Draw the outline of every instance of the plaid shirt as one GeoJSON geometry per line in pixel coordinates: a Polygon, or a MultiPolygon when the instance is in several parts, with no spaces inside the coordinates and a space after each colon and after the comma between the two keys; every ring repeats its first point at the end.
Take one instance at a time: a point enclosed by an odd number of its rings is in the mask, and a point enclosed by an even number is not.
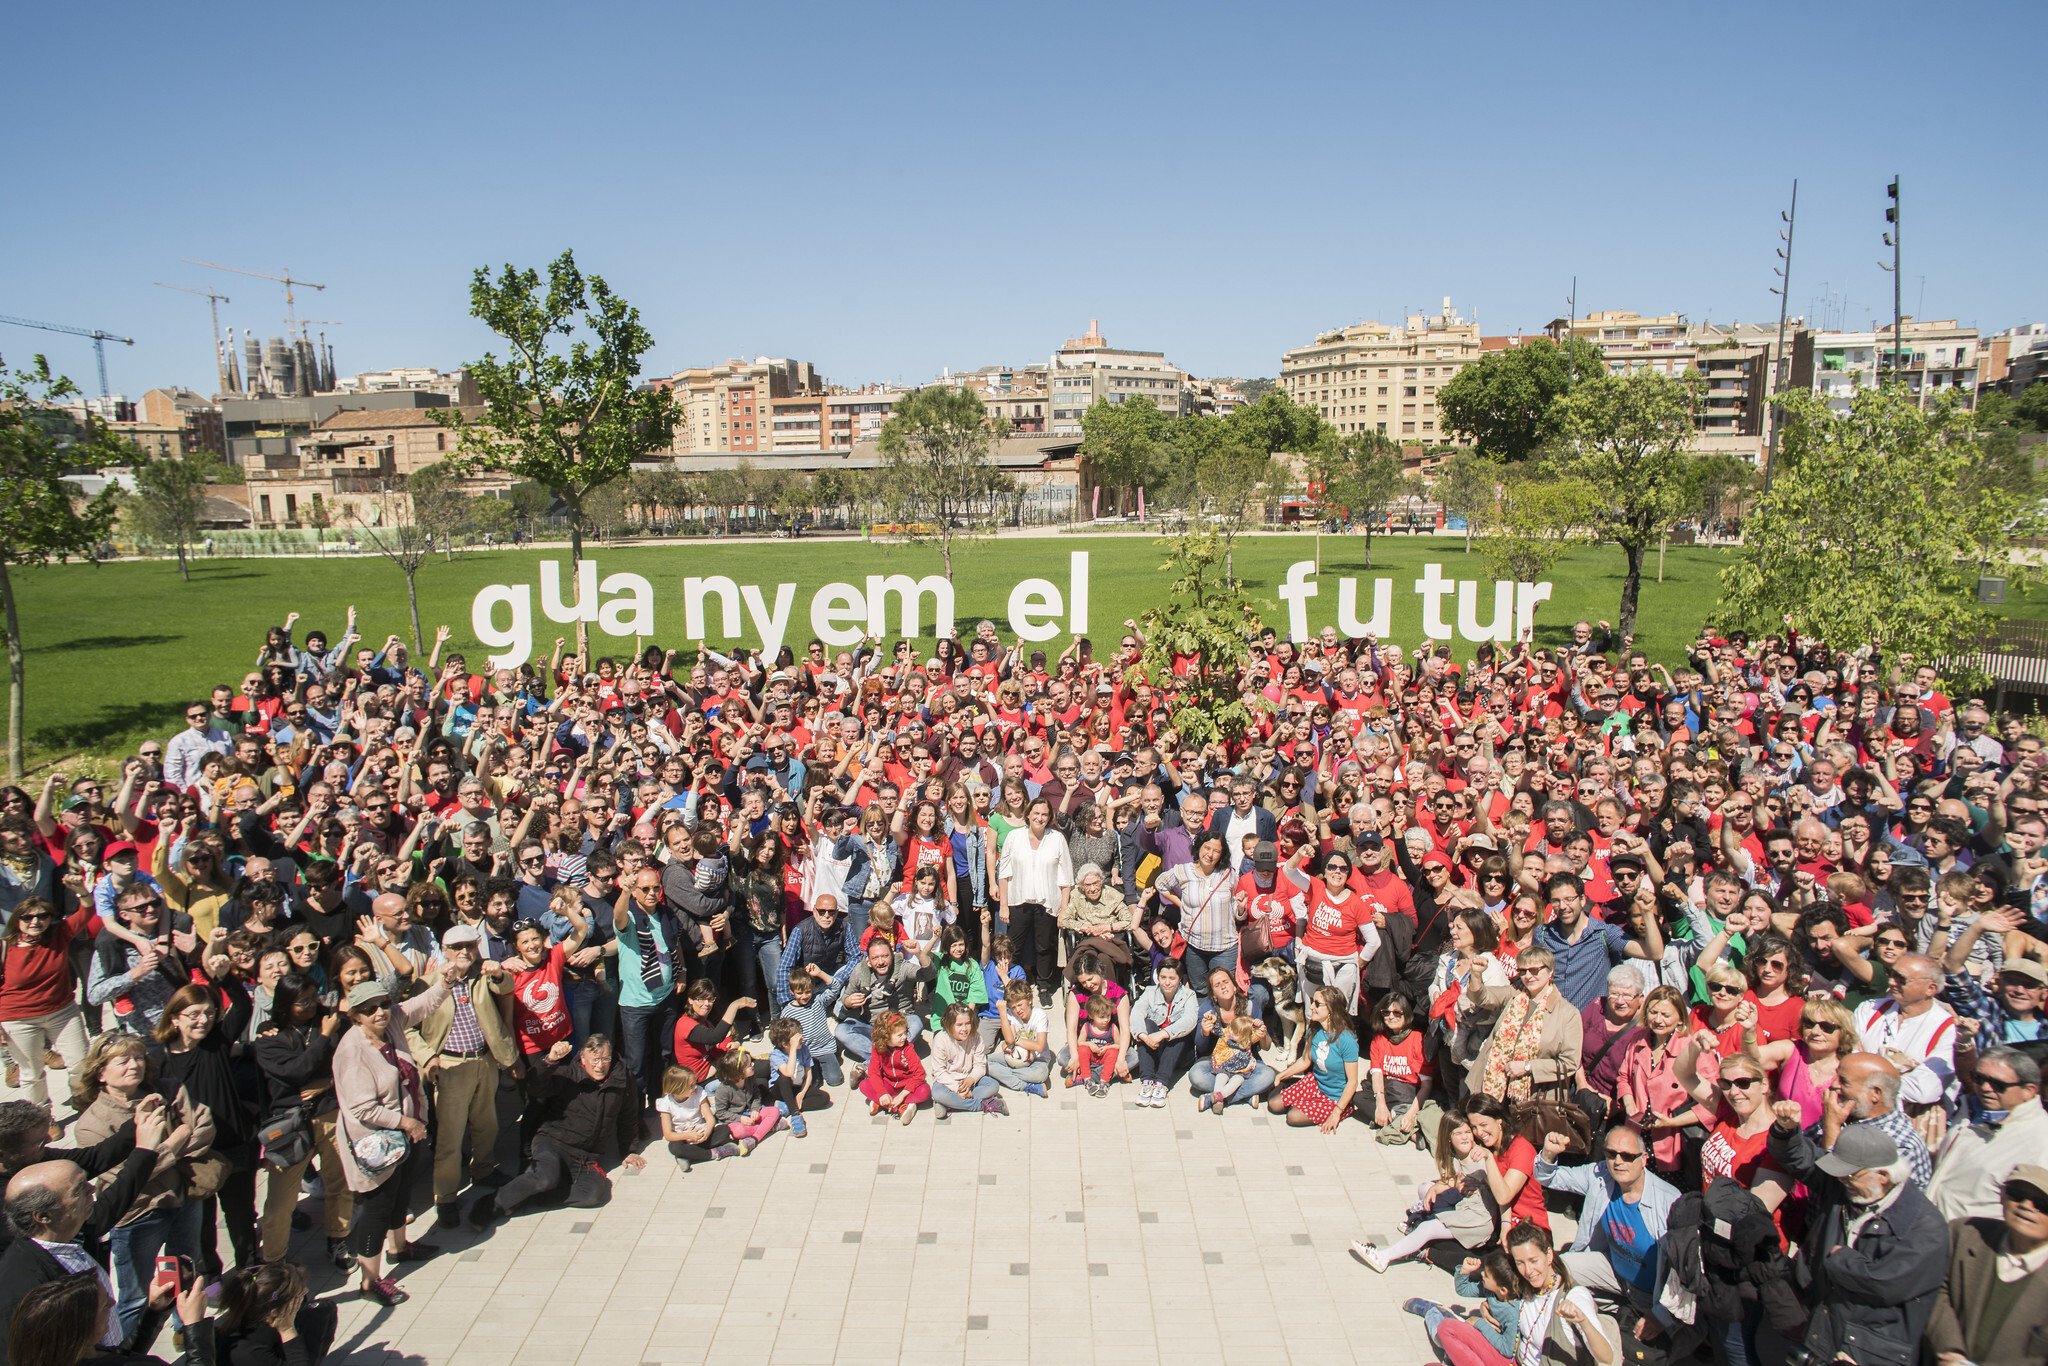
{"type": "Polygon", "coordinates": [[[485,1049],[485,1040],[476,1016],[471,997],[471,983],[466,980],[452,987],[453,1017],[450,1027],[442,1045],[442,1051],[450,1053],[475,1054],[485,1049]]]}

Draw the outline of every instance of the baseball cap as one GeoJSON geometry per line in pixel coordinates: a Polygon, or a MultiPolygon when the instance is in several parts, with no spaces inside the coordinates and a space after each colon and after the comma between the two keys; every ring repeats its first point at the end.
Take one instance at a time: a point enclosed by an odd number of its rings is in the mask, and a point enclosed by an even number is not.
{"type": "Polygon", "coordinates": [[[2031,1186],[2038,1192],[2048,1194],[2048,1167],[2032,1164],[2017,1164],[2007,1174],[2002,1185],[2017,1182],[2023,1182],[2031,1186]]]}
{"type": "Polygon", "coordinates": [[[1369,831],[1355,836],[1353,840],[1354,847],[1361,848],[1372,848],[1376,849],[1385,847],[1385,840],[1378,832],[1369,831]]]}
{"type": "Polygon", "coordinates": [[[1271,870],[1278,866],[1278,851],[1275,843],[1268,841],[1261,841],[1255,847],[1253,854],[1253,862],[1256,869],[1271,870]]]}
{"type": "Polygon", "coordinates": [[[1640,873],[1646,871],[1646,864],[1641,857],[1632,853],[1624,853],[1613,856],[1609,861],[1609,868],[1611,872],[1620,870],[1624,868],[1631,868],[1640,873]]]}
{"type": "Polygon", "coordinates": [[[90,800],[82,795],[73,795],[65,800],[61,809],[65,812],[74,811],[91,806],[90,800]]]}
{"type": "Polygon", "coordinates": [[[1855,1123],[1843,1128],[1833,1149],[1819,1159],[1817,1165],[1824,1173],[1841,1178],[1866,1169],[1888,1167],[1899,1160],[1899,1152],[1895,1140],[1881,1128],[1869,1123],[1855,1123]]]}
{"type": "MultiPolygon", "coordinates": [[[[107,846],[103,852],[103,860],[109,861],[122,855],[137,856],[139,851],[134,843],[127,841],[115,841],[107,846]]],[[[2011,969],[2014,964],[2008,963],[2007,970],[2011,969]]]]}
{"type": "Polygon", "coordinates": [[[1491,835],[1483,833],[1475,833],[1465,837],[1465,847],[1473,849],[1482,849],[1490,852],[1497,851],[1498,845],[1491,835]]]}
{"type": "Polygon", "coordinates": [[[443,948],[453,948],[465,943],[481,945],[483,941],[482,931],[476,926],[468,924],[459,924],[446,931],[442,938],[443,948]]]}

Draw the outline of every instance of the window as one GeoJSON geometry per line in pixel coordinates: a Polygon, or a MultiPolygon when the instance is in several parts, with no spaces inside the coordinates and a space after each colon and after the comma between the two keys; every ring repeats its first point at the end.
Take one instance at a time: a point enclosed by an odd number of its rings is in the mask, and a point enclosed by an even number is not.
{"type": "Polygon", "coordinates": [[[1403,398],[1414,398],[1417,394],[1417,387],[1411,385],[1403,387],[1403,398]]]}
{"type": "Polygon", "coordinates": [[[1383,397],[1388,395],[1388,386],[1381,385],[1377,389],[1377,395],[1383,397]]]}
{"type": "Polygon", "coordinates": [[[445,433],[437,433],[436,438],[436,448],[437,452],[445,451],[445,433]]]}
{"type": "Polygon", "coordinates": [[[1405,434],[1412,434],[1415,430],[1415,424],[1412,422],[1402,422],[1402,432],[1405,434]]]}
{"type": "Polygon", "coordinates": [[[1403,378],[1412,380],[1418,378],[1417,369],[1413,367],[1403,369],[1403,378]]]}

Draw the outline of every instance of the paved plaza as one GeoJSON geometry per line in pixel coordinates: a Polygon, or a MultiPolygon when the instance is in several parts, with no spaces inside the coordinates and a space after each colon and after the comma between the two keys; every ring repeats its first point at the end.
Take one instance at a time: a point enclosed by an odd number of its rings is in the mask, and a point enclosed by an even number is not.
{"type": "MultiPolygon", "coordinates": [[[[1449,1296],[1447,1276],[1413,1264],[1379,1278],[1346,1256],[1346,1242],[1366,1232],[1385,1242],[1432,1162],[1419,1149],[1383,1147],[1357,1122],[1328,1137],[1244,1108],[1198,1115],[1183,1088],[1161,1110],[1135,1107],[1126,1086],[1099,1100],[1073,1090],[1043,1100],[1015,1097],[1010,1118],[968,1114],[940,1124],[926,1111],[907,1128],[842,1103],[811,1116],[809,1136],[772,1135],[753,1156],[678,1170],[657,1142],[642,1174],[616,1173],[614,1200],[601,1211],[557,1209],[500,1223],[489,1234],[432,1232],[431,1213],[413,1225],[444,1252],[402,1274],[411,1302],[387,1311],[343,1292],[337,1362],[476,1366],[876,1362],[977,1363],[1422,1362],[1432,1358],[1419,1320],[1399,1310],[1407,1295],[1449,1296]]],[[[293,1255],[323,1268],[317,1234],[298,1234],[293,1255]]],[[[341,1281],[331,1270],[316,1278],[329,1296],[341,1281]]]]}

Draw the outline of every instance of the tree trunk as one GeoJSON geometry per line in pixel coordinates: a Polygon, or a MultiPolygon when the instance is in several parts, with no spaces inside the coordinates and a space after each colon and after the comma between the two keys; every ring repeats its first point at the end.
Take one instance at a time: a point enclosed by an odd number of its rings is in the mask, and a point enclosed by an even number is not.
{"type": "Polygon", "coordinates": [[[1373,528],[1371,520],[1366,520],[1365,525],[1365,566],[1368,570],[1372,568],[1371,552],[1373,528]]]}
{"type": "Polygon", "coordinates": [[[416,579],[417,566],[409,566],[404,568],[407,581],[409,602],[416,657],[425,655],[418,608],[417,604],[416,579]]]}
{"type": "Polygon", "coordinates": [[[1618,634],[1625,639],[1633,636],[1637,610],[1645,547],[1632,542],[1623,545],[1627,561],[1627,569],[1617,621],[1618,634]]]}
{"type": "Polygon", "coordinates": [[[187,546],[184,540],[180,539],[176,546],[178,565],[182,579],[186,582],[190,582],[190,575],[187,560],[187,546]]]}
{"type": "Polygon", "coordinates": [[[944,572],[947,582],[951,585],[953,577],[953,569],[951,555],[951,533],[950,522],[941,515],[940,534],[944,572]]]}
{"type": "Polygon", "coordinates": [[[10,676],[10,689],[8,713],[8,767],[11,780],[19,785],[25,777],[24,751],[25,661],[20,634],[14,588],[4,560],[0,560],[0,603],[4,603],[5,634],[10,676]]]}
{"type": "Polygon", "coordinates": [[[1468,556],[1472,550],[1473,531],[1471,518],[1467,515],[1465,531],[1465,552],[1468,556]]]}

